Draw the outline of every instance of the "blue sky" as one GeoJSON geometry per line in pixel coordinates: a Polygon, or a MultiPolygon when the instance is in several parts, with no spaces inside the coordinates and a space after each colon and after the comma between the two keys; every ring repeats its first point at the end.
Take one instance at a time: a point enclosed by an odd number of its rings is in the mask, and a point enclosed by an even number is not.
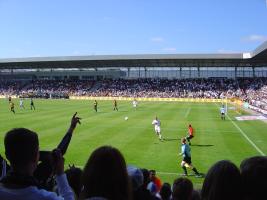
{"type": "Polygon", "coordinates": [[[267,9],[266,0],[0,0],[0,58],[44,56],[91,55],[116,54],[187,53],[221,53],[251,51],[267,39],[267,9]]]}

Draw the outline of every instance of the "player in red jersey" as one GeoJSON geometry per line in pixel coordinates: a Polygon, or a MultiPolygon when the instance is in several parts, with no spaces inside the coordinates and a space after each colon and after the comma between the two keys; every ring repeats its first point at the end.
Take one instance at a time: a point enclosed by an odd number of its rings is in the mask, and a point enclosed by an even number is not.
{"type": "Polygon", "coordinates": [[[191,145],[190,139],[191,140],[194,136],[194,130],[191,124],[189,124],[188,129],[188,136],[186,138],[187,140],[189,145],[191,145]]]}

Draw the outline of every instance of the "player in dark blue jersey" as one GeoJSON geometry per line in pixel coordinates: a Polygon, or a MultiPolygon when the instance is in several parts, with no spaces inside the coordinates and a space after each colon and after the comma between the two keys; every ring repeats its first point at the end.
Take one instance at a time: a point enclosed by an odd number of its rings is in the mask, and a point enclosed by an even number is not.
{"type": "Polygon", "coordinates": [[[32,97],[30,101],[30,106],[31,110],[34,109],[35,111],[35,107],[32,97]]]}
{"type": "Polygon", "coordinates": [[[94,104],[94,109],[96,113],[98,110],[98,103],[95,99],[94,104]]]}

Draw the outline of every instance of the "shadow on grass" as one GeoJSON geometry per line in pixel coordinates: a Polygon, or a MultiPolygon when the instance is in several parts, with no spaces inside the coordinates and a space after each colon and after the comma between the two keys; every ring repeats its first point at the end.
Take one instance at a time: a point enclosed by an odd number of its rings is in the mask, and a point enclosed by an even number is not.
{"type": "Polygon", "coordinates": [[[191,146],[204,147],[210,147],[215,146],[210,144],[205,145],[197,144],[192,144],[191,146]]]}
{"type": "Polygon", "coordinates": [[[180,141],[182,139],[178,138],[164,138],[163,141],[180,141]]]}

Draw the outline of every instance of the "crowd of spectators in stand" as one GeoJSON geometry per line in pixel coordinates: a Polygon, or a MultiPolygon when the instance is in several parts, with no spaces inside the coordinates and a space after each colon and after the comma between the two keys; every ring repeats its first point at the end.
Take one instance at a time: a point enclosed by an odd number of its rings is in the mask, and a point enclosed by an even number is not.
{"type": "Polygon", "coordinates": [[[86,95],[93,85],[94,81],[71,80],[45,80],[23,81],[14,81],[10,80],[6,81],[1,81],[0,79],[0,95],[8,96],[17,95],[15,96],[25,97],[48,98],[67,98],[70,96],[81,96],[86,95]]]}
{"type": "Polygon", "coordinates": [[[241,78],[237,79],[215,78],[210,78],[206,79],[177,79],[173,80],[165,79],[136,79],[130,80],[126,79],[108,80],[95,81],[83,80],[37,80],[28,82],[10,81],[0,81],[0,94],[5,96],[14,95],[25,97],[60,98],[67,98],[70,96],[109,96],[116,97],[120,96],[125,97],[148,97],[169,98],[173,97],[178,98],[238,98],[262,109],[267,110],[267,78],[241,78]]]}
{"type": "Polygon", "coordinates": [[[123,155],[119,150],[111,146],[103,146],[96,148],[89,157],[84,169],[77,168],[73,165],[68,170],[64,171],[64,160],[63,156],[66,152],[76,125],[80,122],[80,118],[76,116],[77,112],[72,118],[70,127],[57,148],[51,152],[43,152],[39,151],[39,142],[38,135],[33,131],[23,128],[12,129],[6,133],[4,141],[5,151],[6,156],[10,163],[10,167],[7,163],[5,159],[1,157],[0,169],[2,173],[0,180],[0,199],[7,200],[64,200],[84,199],[89,200],[201,200],[245,200],[266,199],[267,179],[267,156],[262,156],[250,157],[241,162],[240,168],[230,161],[226,160],[219,161],[210,168],[204,178],[204,182],[202,188],[194,188],[191,180],[186,177],[179,177],[171,183],[162,183],[155,170],[149,170],[127,165],[123,155]]]}

